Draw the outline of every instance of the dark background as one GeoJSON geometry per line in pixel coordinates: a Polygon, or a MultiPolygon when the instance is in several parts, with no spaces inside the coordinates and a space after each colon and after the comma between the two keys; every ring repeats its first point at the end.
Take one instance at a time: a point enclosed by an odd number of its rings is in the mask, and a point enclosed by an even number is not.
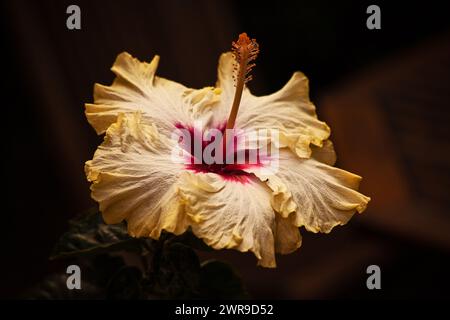
{"type": "Polygon", "coordinates": [[[2,68],[3,208],[1,251],[0,298],[14,298],[62,265],[47,259],[53,245],[67,227],[67,220],[79,212],[93,206],[83,169],[84,162],[90,159],[101,140],[85,120],[83,103],[91,101],[94,82],[110,84],[114,76],[109,70],[118,52],[126,51],[147,62],[156,54],[162,56],[158,74],[191,87],[201,87],[215,84],[217,59],[221,52],[229,50],[231,41],[243,30],[259,41],[261,51],[250,88],[257,94],[267,94],[279,89],[296,69],[303,71],[310,79],[312,101],[316,101],[319,117],[329,122],[338,155],[338,166],[364,176],[361,191],[373,199],[364,215],[355,216],[347,226],[336,229],[329,235],[303,233],[303,247],[291,255],[278,258],[278,268],[274,270],[256,269],[254,257],[231,251],[212,254],[232,262],[244,278],[251,294],[258,298],[376,298],[449,297],[450,243],[449,186],[449,115],[450,81],[449,18],[443,1],[385,3],[376,1],[128,1],[2,1],[2,68]],[[368,291],[365,285],[366,267],[371,264],[380,265],[382,272],[382,291],[368,291]],[[381,7],[382,30],[366,29],[366,7],[375,3],[381,7]],[[81,7],[82,30],[66,29],[66,9],[72,3],[81,7]]]}

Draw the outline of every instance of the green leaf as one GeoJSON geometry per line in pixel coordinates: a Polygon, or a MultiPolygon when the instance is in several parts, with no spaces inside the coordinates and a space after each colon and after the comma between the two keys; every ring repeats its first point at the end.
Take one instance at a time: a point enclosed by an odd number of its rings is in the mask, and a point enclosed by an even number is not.
{"type": "Polygon", "coordinates": [[[200,263],[195,251],[181,243],[175,242],[165,242],[162,249],[160,256],[156,256],[154,263],[158,264],[156,270],[154,282],[152,290],[154,294],[163,298],[174,299],[185,299],[194,298],[198,296],[200,280],[200,263]]]}
{"type": "Polygon", "coordinates": [[[32,288],[26,291],[19,299],[42,300],[79,300],[104,299],[104,290],[88,281],[83,280],[82,285],[82,290],[68,290],[66,282],[68,275],[64,273],[59,273],[48,276],[41,282],[32,288]]]}
{"type": "Polygon", "coordinates": [[[69,222],[69,231],[62,235],[52,252],[50,259],[55,259],[71,257],[77,257],[87,255],[126,249],[139,250],[140,248],[138,239],[133,238],[128,235],[125,223],[110,225],[105,224],[100,213],[94,209],[78,216],[69,222]]]}
{"type": "Polygon", "coordinates": [[[201,288],[201,297],[209,299],[248,299],[249,296],[245,289],[241,279],[229,264],[220,261],[212,260],[202,262],[201,271],[201,280],[200,284],[201,288]]]}
{"type": "Polygon", "coordinates": [[[205,251],[214,251],[214,249],[210,247],[202,240],[196,237],[193,233],[190,228],[186,231],[186,232],[170,240],[170,241],[175,242],[180,242],[196,250],[205,251]]]}

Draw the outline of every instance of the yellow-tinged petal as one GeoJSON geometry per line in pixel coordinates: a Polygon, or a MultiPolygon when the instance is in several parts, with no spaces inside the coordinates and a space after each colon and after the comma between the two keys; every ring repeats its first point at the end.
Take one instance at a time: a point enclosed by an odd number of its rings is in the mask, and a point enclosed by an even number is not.
{"type": "MultiPolygon", "coordinates": [[[[254,97],[246,87],[243,93],[235,127],[244,130],[255,130],[266,129],[279,131],[280,147],[288,147],[300,157],[308,159],[311,155],[310,144],[322,146],[323,141],[329,137],[330,129],[324,122],[318,120],[313,103],[309,100],[309,91],[308,80],[305,75],[300,72],[296,72],[284,87],[279,91],[267,96],[254,97]]],[[[226,120],[232,101],[234,93],[233,66],[233,57],[231,53],[226,53],[221,55],[219,62],[217,86],[222,90],[220,105],[215,110],[216,122],[226,120]]]]}
{"type": "MultiPolygon", "coordinates": [[[[159,77],[155,75],[159,61],[159,56],[155,56],[150,63],[141,62],[125,52],[118,55],[111,70],[117,75],[111,86],[95,84],[94,89],[94,103],[87,103],[85,112],[89,122],[99,134],[104,133],[110,125],[115,122],[119,113],[142,112],[143,121],[150,124],[155,123],[162,133],[169,136],[173,130],[176,123],[190,124],[193,118],[192,113],[196,107],[191,102],[192,96],[197,90],[190,89],[178,83],[159,77]]],[[[203,95],[202,105],[209,104],[205,99],[209,98],[214,99],[215,95],[203,95]]]]}
{"type": "Polygon", "coordinates": [[[117,223],[127,219],[129,232],[133,236],[149,236],[157,239],[163,229],[178,234],[184,233],[189,224],[184,214],[183,206],[178,195],[177,182],[182,171],[181,165],[171,161],[171,152],[174,142],[159,134],[155,126],[146,125],[141,123],[141,116],[138,112],[133,114],[119,114],[118,121],[108,128],[104,141],[99,147],[91,161],[86,162],[85,168],[88,179],[93,182],[91,186],[92,196],[99,203],[105,222],[110,223],[117,223]]]}
{"type": "MultiPolygon", "coordinates": [[[[216,249],[235,249],[243,252],[250,251],[254,253],[258,260],[258,264],[265,267],[275,267],[274,233],[277,226],[274,212],[270,204],[270,193],[266,186],[256,179],[245,183],[225,180],[219,175],[211,173],[197,173],[185,172],[185,183],[180,188],[180,193],[185,200],[187,213],[196,223],[192,225],[192,230],[197,237],[201,238],[210,246],[216,249]]],[[[284,229],[281,225],[280,230],[284,229]]]]}
{"type": "Polygon", "coordinates": [[[246,182],[229,180],[214,173],[196,173],[186,170],[182,163],[173,163],[171,157],[171,149],[176,146],[175,142],[160,134],[156,127],[142,123],[141,113],[119,114],[117,122],[108,127],[104,141],[95,153],[94,158],[86,163],[86,175],[91,183],[92,196],[98,203],[106,223],[118,223],[124,220],[128,221],[128,230],[131,236],[158,238],[163,230],[176,234],[182,234],[190,226],[194,233],[215,249],[236,249],[243,252],[252,251],[258,259],[258,264],[265,267],[275,267],[275,252],[284,253],[291,252],[300,246],[301,242],[299,231],[292,223],[276,214],[271,205],[271,191],[266,185],[255,178],[246,182]]]}
{"type": "Polygon", "coordinates": [[[275,249],[277,253],[283,254],[287,254],[291,253],[300,247],[302,243],[301,235],[297,226],[295,226],[292,220],[292,217],[284,218],[277,214],[276,217],[275,242],[275,249]]]}
{"type": "Polygon", "coordinates": [[[284,217],[292,217],[292,222],[297,226],[304,226],[308,231],[329,233],[334,226],[346,224],[356,211],[360,213],[364,211],[370,199],[357,191],[361,177],[351,173],[320,162],[312,158],[308,159],[300,159],[288,150],[284,149],[280,151],[279,167],[275,168],[255,169],[245,169],[249,172],[252,172],[262,180],[266,182],[273,191],[272,202],[282,192],[285,206],[273,206],[284,217]],[[295,208],[290,215],[285,208],[295,208]],[[295,202],[295,207],[291,202],[295,202]]]}
{"type": "Polygon", "coordinates": [[[262,130],[263,144],[274,145],[279,152],[279,161],[273,162],[276,167],[250,167],[244,171],[255,175],[245,176],[248,180],[211,173],[189,171],[180,160],[174,163],[174,149],[179,150],[178,141],[169,139],[176,126],[189,127],[196,120],[203,120],[204,129],[213,122],[213,127],[224,123],[229,114],[235,91],[233,77],[233,58],[229,52],[220,57],[217,88],[208,87],[198,90],[190,89],[155,75],[159,59],[157,55],[150,63],[141,62],[124,52],[117,57],[112,70],[117,76],[112,86],[95,85],[93,104],[86,104],[86,114],[89,121],[99,134],[106,131],[105,139],[91,161],[86,162],[86,175],[91,183],[92,197],[98,201],[105,221],[109,223],[128,222],[129,233],[133,236],[158,238],[163,230],[179,235],[191,227],[194,234],[216,249],[226,248],[253,252],[263,267],[275,267],[275,252],[284,254],[289,253],[301,246],[300,225],[313,232],[329,232],[334,226],[345,224],[355,212],[363,212],[370,198],[358,193],[360,177],[343,170],[332,167],[336,160],[333,144],[327,140],[330,132],[327,125],[317,119],[314,106],[308,98],[308,79],[298,71],[281,90],[268,96],[256,97],[245,87],[234,128],[251,140],[255,131],[262,130]],[[264,130],[279,133],[279,141],[265,135],[264,130]]]}
{"type": "Polygon", "coordinates": [[[311,146],[312,154],[312,158],[313,158],[319,161],[328,165],[333,166],[336,162],[337,157],[334,148],[333,144],[331,140],[325,140],[322,147],[315,146],[313,145],[311,146]]]}

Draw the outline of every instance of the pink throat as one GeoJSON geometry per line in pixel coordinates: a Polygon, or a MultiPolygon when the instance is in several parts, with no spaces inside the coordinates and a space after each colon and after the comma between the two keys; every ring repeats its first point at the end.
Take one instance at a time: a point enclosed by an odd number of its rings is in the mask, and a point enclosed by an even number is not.
{"type": "MultiPolygon", "coordinates": [[[[222,161],[228,163],[213,163],[209,164],[204,161],[203,157],[198,161],[194,155],[194,145],[196,144],[201,147],[201,154],[203,154],[204,149],[214,141],[205,141],[203,134],[204,133],[191,126],[188,126],[178,123],[174,126],[189,135],[188,143],[180,140],[180,145],[189,155],[185,165],[185,169],[200,173],[215,173],[219,175],[225,180],[243,183],[249,183],[251,179],[251,174],[243,170],[257,167],[261,167],[262,164],[258,156],[256,163],[249,163],[247,153],[248,155],[248,150],[239,150],[235,147],[231,150],[226,150],[224,159],[228,156],[229,160],[232,153],[231,158],[235,161],[222,161]],[[245,163],[236,163],[238,152],[245,154],[245,163]]],[[[226,123],[213,127],[223,133],[225,132],[226,127],[226,123]]],[[[235,142],[237,137],[234,136],[235,142]]]]}

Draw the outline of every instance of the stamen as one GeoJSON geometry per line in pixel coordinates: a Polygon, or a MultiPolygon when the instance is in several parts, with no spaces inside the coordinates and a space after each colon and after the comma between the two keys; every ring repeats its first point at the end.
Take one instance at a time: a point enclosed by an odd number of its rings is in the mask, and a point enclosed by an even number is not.
{"type": "Polygon", "coordinates": [[[251,71],[256,64],[251,62],[256,59],[259,50],[259,46],[255,39],[250,39],[246,33],[240,33],[238,41],[232,43],[232,50],[235,60],[235,74],[234,76],[236,89],[232,106],[227,123],[226,129],[231,129],[234,127],[243,91],[244,85],[252,79],[251,71]]]}

